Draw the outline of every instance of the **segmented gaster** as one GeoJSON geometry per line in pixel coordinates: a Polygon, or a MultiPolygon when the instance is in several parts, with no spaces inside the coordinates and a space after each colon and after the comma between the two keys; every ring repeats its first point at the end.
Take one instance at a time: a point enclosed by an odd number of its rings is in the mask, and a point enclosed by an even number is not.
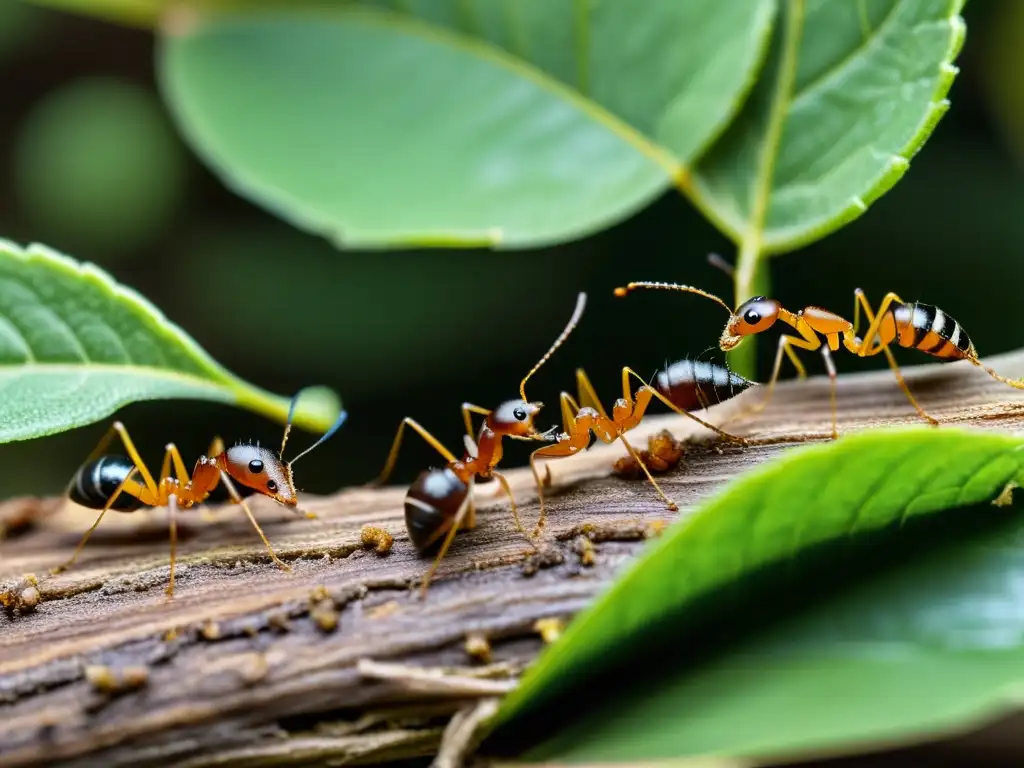
{"type": "Polygon", "coordinates": [[[656,374],[652,383],[655,389],[681,409],[691,411],[701,407],[705,408],[731,398],[755,384],[723,366],[711,362],[683,359],[668,366],[656,374]]]}
{"type": "Polygon", "coordinates": [[[410,539],[417,551],[424,552],[437,543],[450,528],[462,508],[469,500],[469,485],[465,483],[449,468],[438,468],[424,471],[417,478],[408,491],[405,500],[405,520],[410,539]]]}
{"type": "MultiPolygon", "coordinates": [[[[102,509],[120,484],[134,468],[133,462],[125,456],[107,455],[85,464],[76,473],[71,482],[69,493],[71,500],[80,505],[93,509],[102,509]]],[[[142,505],[140,500],[127,493],[121,493],[110,509],[125,512],[129,512],[139,509],[142,505]]]]}
{"type": "Polygon", "coordinates": [[[977,355],[967,332],[958,322],[938,307],[932,305],[916,302],[894,305],[890,312],[894,329],[881,334],[883,339],[892,332],[896,342],[902,347],[913,348],[930,355],[945,359],[976,359],[977,355]]]}

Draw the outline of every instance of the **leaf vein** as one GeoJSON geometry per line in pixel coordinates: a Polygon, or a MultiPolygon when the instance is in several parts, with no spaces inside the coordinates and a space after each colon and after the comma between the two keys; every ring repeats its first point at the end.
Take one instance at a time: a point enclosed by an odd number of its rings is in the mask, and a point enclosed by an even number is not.
{"type": "Polygon", "coordinates": [[[897,16],[896,10],[902,3],[896,2],[890,8],[886,16],[864,41],[841,60],[827,69],[812,81],[804,85],[799,92],[794,93],[790,108],[794,108],[813,97],[817,92],[826,88],[832,80],[839,79],[847,68],[863,54],[885,36],[888,31],[888,27],[892,24],[897,16]]]}

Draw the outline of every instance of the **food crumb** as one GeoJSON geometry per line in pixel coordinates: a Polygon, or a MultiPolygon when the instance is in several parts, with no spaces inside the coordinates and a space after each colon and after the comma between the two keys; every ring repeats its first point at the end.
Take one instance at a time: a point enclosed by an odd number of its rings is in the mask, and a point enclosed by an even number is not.
{"type": "Polygon", "coordinates": [[[372,548],[379,555],[385,555],[389,553],[393,545],[393,538],[389,532],[383,528],[367,525],[362,528],[361,533],[362,546],[368,549],[372,548]]]}

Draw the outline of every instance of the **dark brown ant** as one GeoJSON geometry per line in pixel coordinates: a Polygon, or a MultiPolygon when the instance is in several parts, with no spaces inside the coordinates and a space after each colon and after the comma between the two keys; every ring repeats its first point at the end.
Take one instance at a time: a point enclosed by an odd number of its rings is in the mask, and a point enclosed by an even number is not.
{"type": "MultiPolygon", "coordinates": [[[[506,437],[523,440],[550,440],[549,433],[539,433],[532,422],[544,404],[528,401],[523,394],[521,399],[507,401],[492,411],[466,402],[461,406],[466,429],[466,449],[462,459],[457,459],[443,444],[416,421],[407,417],[400,424],[387,461],[381,474],[372,485],[385,483],[394,468],[406,425],[415,431],[447,461],[446,466],[423,471],[408,490],[405,501],[405,518],[410,540],[417,551],[426,552],[444,537],[433,563],[423,579],[421,590],[424,595],[435,571],[460,527],[469,529],[475,526],[475,511],[472,493],[474,478],[496,478],[510,501],[512,513],[518,530],[529,538],[521,524],[515,500],[507,480],[496,468],[503,455],[502,439],[506,437]],[[486,417],[474,441],[472,436],[471,413],[486,417]]],[[[557,339],[521,382],[520,391],[522,395],[526,383],[564,342],[579,322],[586,303],[586,294],[580,292],[572,318],[557,339]]]]}
{"type": "MultiPolygon", "coordinates": [[[[679,409],[693,411],[701,408],[705,410],[734,397],[757,384],[735,373],[726,366],[708,361],[686,358],[668,365],[656,373],[650,385],[679,409]]],[[[616,474],[635,478],[645,467],[656,473],[664,472],[678,465],[685,449],[666,429],[649,438],[647,449],[638,451],[641,461],[637,461],[630,455],[622,457],[615,465],[616,474]]]]}
{"type": "MultiPolygon", "coordinates": [[[[634,282],[615,290],[615,295],[621,297],[636,289],[672,290],[693,293],[714,301],[726,309],[730,316],[718,344],[723,351],[734,349],[746,338],[770,329],[778,320],[794,329],[800,336],[784,335],[780,337],[772,373],[764,398],[751,410],[759,411],[766,406],[780,373],[783,355],[789,358],[801,378],[806,378],[806,369],[797,356],[795,349],[820,351],[831,383],[832,437],[837,438],[836,370],[830,354],[842,347],[860,358],[884,353],[900,387],[921,418],[932,424],[938,424],[937,420],[924,411],[907,385],[890,348],[893,344],[906,348],[912,348],[943,360],[965,360],[982,369],[994,379],[1017,389],[1024,389],[1024,382],[1003,376],[981,362],[969,336],[959,323],[938,307],[918,302],[907,303],[891,292],[885,295],[877,311],[873,311],[863,291],[859,288],[854,291],[854,319],[852,323],[841,316],[819,307],[809,306],[797,312],[786,310],[778,300],[759,296],[744,301],[734,311],[719,297],[692,286],[653,282],[634,282]],[[869,325],[863,340],[857,335],[862,309],[869,325]]],[[[718,255],[710,254],[709,262],[731,275],[734,269],[718,255]]]]}
{"type": "Polygon", "coordinates": [[[50,570],[52,574],[61,573],[73,564],[108,510],[132,512],[142,507],[167,507],[169,515],[170,549],[170,575],[167,596],[174,594],[177,534],[176,515],[179,509],[188,509],[205,501],[219,484],[223,483],[233,503],[240,504],[265,545],[272,560],[285,572],[291,568],[279,559],[248,505],[235,486],[236,482],[289,508],[297,509],[298,499],[293,480],[292,468],[295,462],[329,439],[345,422],[348,413],[342,411],[334,425],[315,443],[288,462],[284,462],[283,457],[300,391],[292,400],[279,453],[256,445],[236,445],[226,450],[219,436],[212,441],[208,453],[198,459],[190,477],[179,451],[173,443],[167,445],[159,477],[155,479],[143,461],[123,424],[119,421],[114,423],[85,462],[74,475],[68,489],[70,499],[81,506],[101,510],[94,523],[86,532],[68,562],[50,570]],[[104,454],[115,435],[120,438],[128,456],[104,454]]]}

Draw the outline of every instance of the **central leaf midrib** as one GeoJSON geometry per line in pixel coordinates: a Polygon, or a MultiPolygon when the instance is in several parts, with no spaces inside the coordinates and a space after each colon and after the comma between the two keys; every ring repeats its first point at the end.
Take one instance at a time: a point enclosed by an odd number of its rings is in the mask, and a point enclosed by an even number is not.
{"type": "Polygon", "coordinates": [[[527,80],[569,103],[581,112],[609,130],[642,155],[665,171],[671,184],[677,184],[685,175],[685,167],[680,160],[629,123],[597,102],[587,98],[579,89],[557,78],[530,62],[515,56],[503,48],[481,37],[471,37],[450,28],[422,19],[408,10],[377,8],[350,5],[345,7],[327,10],[317,9],[304,9],[305,13],[334,13],[352,18],[361,23],[396,28],[407,34],[456,49],[490,62],[527,80]]]}

